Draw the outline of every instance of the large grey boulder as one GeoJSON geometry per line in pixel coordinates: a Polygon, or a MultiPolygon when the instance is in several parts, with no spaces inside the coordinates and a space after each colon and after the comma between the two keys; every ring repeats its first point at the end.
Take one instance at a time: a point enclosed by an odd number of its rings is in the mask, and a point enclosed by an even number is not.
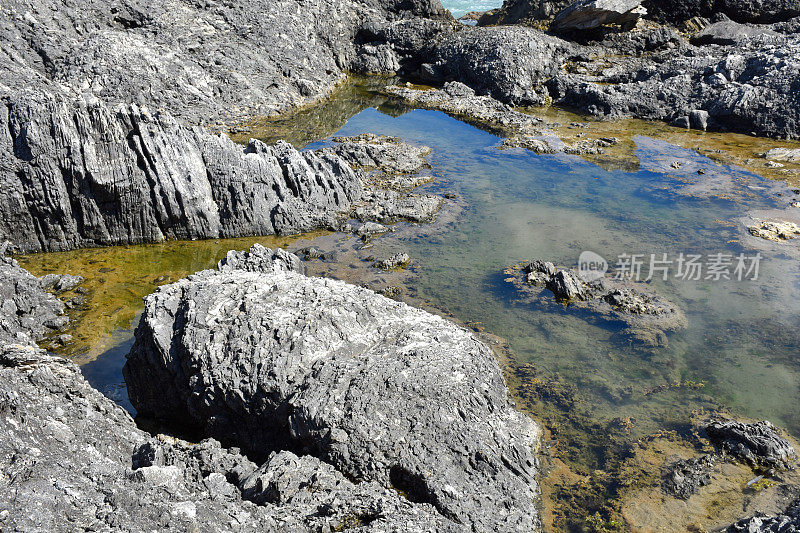
{"type": "Polygon", "coordinates": [[[439,317],[337,280],[311,278],[292,272],[204,271],[161,289],[146,299],[145,310],[124,372],[132,403],[143,416],[192,424],[202,432],[261,455],[284,449],[316,456],[351,479],[400,489],[413,501],[429,503],[453,523],[464,524],[476,531],[532,531],[538,527],[535,445],[539,433],[535,424],[510,406],[503,377],[491,351],[467,331],[439,317]]]}
{"type": "Polygon", "coordinates": [[[504,102],[516,105],[541,105],[548,102],[547,90],[539,90],[542,84],[558,72],[563,62],[571,54],[573,46],[567,42],[539,31],[524,27],[498,27],[494,28],[468,28],[440,40],[436,44],[430,67],[439,79],[459,81],[469,86],[481,95],[489,95],[504,102]]]}
{"type": "Polygon", "coordinates": [[[334,468],[312,457],[298,457],[287,451],[271,457],[260,467],[234,449],[226,449],[213,439],[192,443],[165,436],[153,437],[137,428],[127,412],[86,383],[77,365],[31,346],[0,345],[0,501],[0,529],[6,531],[65,533],[76,531],[148,531],[315,532],[347,529],[358,532],[404,531],[422,533],[467,531],[438,514],[431,505],[413,503],[395,491],[370,483],[354,484],[334,468]]]}

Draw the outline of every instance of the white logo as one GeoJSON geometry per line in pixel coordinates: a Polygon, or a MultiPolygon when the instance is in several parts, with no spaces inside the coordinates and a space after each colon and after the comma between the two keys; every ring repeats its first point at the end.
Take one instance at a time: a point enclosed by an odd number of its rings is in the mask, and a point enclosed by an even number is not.
{"type": "Polygon", "coordinates": [[[580,254],[578,264],[578,276],[585,282],[591,282],[603,278],[609,267],[608,263],[603,257],[596,253],[589,251],[585,251],[580,254]]]}

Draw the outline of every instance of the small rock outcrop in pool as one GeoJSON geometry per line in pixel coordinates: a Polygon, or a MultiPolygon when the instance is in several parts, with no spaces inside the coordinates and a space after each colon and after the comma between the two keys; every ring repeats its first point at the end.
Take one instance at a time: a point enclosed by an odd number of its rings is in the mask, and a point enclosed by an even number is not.
{"type": "Polygon", "coordinates": [[[447,519],[477,531],[529,531],[538,529],[536,464],[537,426],[510,405],[502,373],[490,349],[465,330],[443,319],[344,282],[281,271],[263,272],[204,271],[162,288],[146,299],[145,309],[124,372],[133,406],[143,415],[167,421],[190,422],[206,433],[260,454],[288,450],[317,457],[348,478],[400,489],[413,501],[430,503],[447,519]]]}
{"type": "Polygon", "coordinates": [[[623,323],[624,329],[619,333],[641,348],[654,348],[667,346],[667,333],[683,329],[687,326],[685,315],[676,305],[638,283],[628,280],[611,279],[606,277],[586,282],[574,270],[557,268],[553,263],[538,260],[517,264],[505,270],[506,281],[512,283],[519,293],[521,302],[536,302],[541,305],[554,305],[558,302],[568,302],[571,307],[587,310],[609,321],[623,323]],[[555,300],[545,298],[545,290],[555,295],[555,300]]]}
{"type": "Polygon", "coordinates": [[[321,149],[320,152],[334,154],[345,161],[358,172],[364,184],[364,190],[359,201],[354,203],[352,215],[363,222],[371,221],[385,224],[403,220],[415,222],[431,222],[445,201],[437,195],[415,193],[410,190],[433,180],[432,176],[420,176],[418,172],[429,167],[426,157],[431,153],[430,147],[411,144],[394,137],[366,133],[352,137],[334,138],[335,146],[321,149]]]}
{"type": "Polygon", "coordinates": [[[751,424],[730,420],[717,420],[712,422],[705,428],[711,442],[734,457],[755,467],[783,469],[792,467],[796,457],[795,451],[792,445],[778,434],[777,430],[770,422],[766,421],[751,424]]]}

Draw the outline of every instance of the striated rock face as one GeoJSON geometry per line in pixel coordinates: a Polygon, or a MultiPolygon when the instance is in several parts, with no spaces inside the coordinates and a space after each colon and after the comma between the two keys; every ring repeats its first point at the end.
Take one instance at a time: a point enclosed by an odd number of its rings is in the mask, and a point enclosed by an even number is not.
{"type": "Polygon", "coordinates": [[[631,29],[646,12],[645,8],[641,7],[641,0],[578,0],[559,13],[553,21],[551,27],[556,31],[588,30],[608,24],[614,24],[631,29]]]}
{"type": "Polygon", "coordinates": [[[6,192],[0,200],[0,238],[10,239],[23,251],[68,249],[87,246],[155,242],[170,238],[195,239],[294,232],[335,225],[338,212],[346,211],[361,192],[361,181],[344,161],[328,153],[299,152],[284,142],[271,147],[254,140],[244,149],[223,136],[215,136],[198,127],[184,127],[167,114],[151,114],[133,105],[112,109],[96,100],[74,102],[45,94],[29,94],[6,100],[6,107],[0,107],[0,130],[9,134],[0,137],[0,186],[6,192]]]}
{"type": "Polygon", "coordinates": [[[368,27],[381,26],[395,42],[386,53],[402,56],[417,54],[430,32],[442,31],[450,17],[438,0],[310,0],[220,1],[142,0],[72,2],[65,0],[12,0],[0,6],[0,186],[5,193],[0,201],[0,239],[11,239],[22,251],[59,250],[85,246],[159,241],[168,238],[195,238],[294,232],[331,225],[339,212],[348,210],[360,187],[350,171],[329,155],[298,154],[285,145],[273,148],[252,142],[245,150],[193,126],[229,122],[288,110],[326,96],[364,56],[363,36],[368,27]],[[144,109],[159,109],[150,115],[144,109]]]}
{"type": "Polygon", "coordinates": [[[537,464],[532,452],[538,436],[537,426],[510,406],[502,374],[490,350],[465,330],[435,316],[340,281],[309,278],[293,272],[205,271],[157,291],[146,300],[146,308],[124,371],[132,403],[142,415],[169,421],[191,422],[205,433],[263,455],[279,449],[314,455],[351,479],[400,489],[412,500],[433,505],[444,518],[477,531],[532,531],[539,523],[535,505],[537,464]]]}

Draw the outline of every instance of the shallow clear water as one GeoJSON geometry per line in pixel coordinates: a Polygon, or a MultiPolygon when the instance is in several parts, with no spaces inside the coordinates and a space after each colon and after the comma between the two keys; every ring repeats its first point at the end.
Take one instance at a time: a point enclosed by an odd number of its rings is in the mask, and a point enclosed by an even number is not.
{"type": "Polygon", "coordinates": [[[454,17],[458,18],[471,11],[478,11],[480,12],[502,7],[503,0],[443,0],[442,4],[445,8],[450,10],[454,17]]]}
{"type": "Polygon", "coordinates": [[[768,419],[800,435],[800,414],[795,410],[800,399],[799,272],[797,259],[763,250],[758,281],[655,281],[651,284],[685,311],[689,324],[687,330],[670,335],[670,346],[647,354],[615,339],[613,326],[589,324],[583,317],[564,308],[555,312],[514,304],[513,287],[503,282],[503,268],[526,259],[540,258],[575,268],[581,250],[595,251],[614,264],[619,254],[668,254],[757,253],[740,243],[738,219],[746,210],[772,208],[776,201],[762,194],[761,187],[773,187],[773,183],[738,169],[720,166],[694,152],[644,138],[637,138],[637,153],[643,168],[658,167],[656,161],[678,159],[706,167],[708,178],[746,180],[747,204],[716,198],[688,197],[670,192],[684,183],[664,173],[641,170],[634,172],[606,171],[575,156],[497,150],[499,139],[438,112],[416,110],[394,119],[370,108],[351,119],[337,134],[348,135],[369,132],[393,135],[432,146],[435,172],[466,199],[469,206],[454,228],[433,241],[411,239],[406,246],[419,267],[419,289],[433,305],[453,313],[463,322],[480,322],[490,332],[508,340],[519,361],[528,361],[576,386],[594,418],[633,417],[637,433],[650,432],[685,416],[688,409],[721,403],[744,415],[768,419]],[[657,394],[643,395],[653,388],[687,381],[705,383],[704,388],[674,387],[657,394]]]}

